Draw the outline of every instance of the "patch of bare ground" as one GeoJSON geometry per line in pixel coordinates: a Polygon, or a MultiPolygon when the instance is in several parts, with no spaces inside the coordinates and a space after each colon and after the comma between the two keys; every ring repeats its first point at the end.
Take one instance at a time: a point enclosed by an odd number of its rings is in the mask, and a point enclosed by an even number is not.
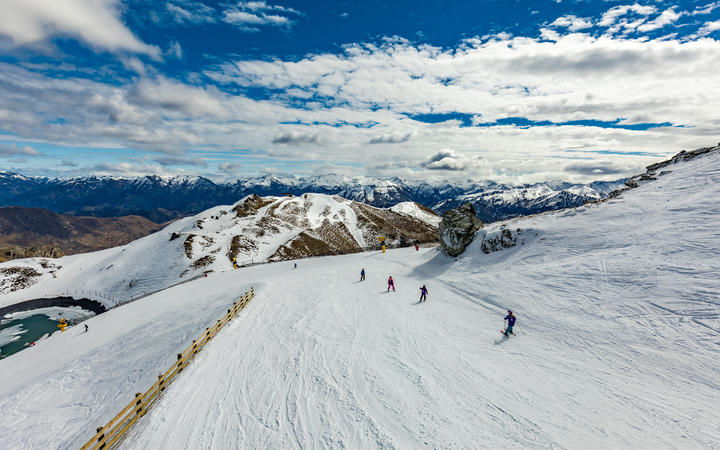
{"type": "Polygon", "coordinates": [[[36,282],[36,278],[40,277],[42,274],[33,268],[27,267],[10,267],[6,268],[0,268],[0,275],[3,275],[0,279],[0,293],[8,293],[23,289],[30,286],[36,282]]]}
{"type": "Polygon", "coordinates": [[[278,261],[313,256],[337,255],[358,252],[361,248],[354,239],[345,224],[340,222],[331,223],[326,218],[321,225],[321,226],[311,231],[301,233],[288,243],[280,247],[268,260],[271,261],[278,261]]]}
{"type": "Polygon", "coordinates": [[[237,235],[232,238],[229,250],[228,251],[227,256],[231,264],[235,258],[236,259],[238,254],[241,252],[245,254],[253,254],[257,252],[258,246],[256,242],[243,235],[237,235]]]}
{"type": "Polygon", "coordinates": [[[194,269],[199,269],[207,266],[211,264],[215,261],[215,257],[212,255],[207,255],[198,259],[192,263],[191,267],[194,269]]]}
{"type": "Polygon", "coordinates": [[[192,259],[192,247],[194,240],[195,235],[193,234],[189,234],[186,238],[184,242],[184,247],[185,255],[190,259],[192,259]]]}
{"type": "Polygon", "coordinates": [[[200,246],[204,249],[206,249],[214,244],[214,242],[215,242],[213,238],[209,236],[200,236],[201,240],[199,242],[200,246]]]}
{"type": "Polygon", "coordinates": [[[293,226],[300,228],[309,228],[311,225],[307,217],[306,210],[302,208],[295,202],[287,202],[280,208],[268,213],[273,215],[279,219],[293,226]]]}
{"type": "Polygon", "coordinates": [[[438,240],[437,228],[418,219],[389,210],[380,210],[364,204],[356,202],[352,202],[351,207],[356,214],[358,221],[358,226],[364,230],[364,236],[367,242],[377,242],[377,236],[384,236],[388,239],[393,241],[398,240],[401,244],[413,242],[434,242],[438,240]]]}
{"type": "Polygon", "coordinates": [[[235,212],[237,218],[241,218],[253,215],[260,209],[274,202],[274,199],[267,199],[254,194],[248,197],[243,201],[234,207],[231,211],[235,212]]]}

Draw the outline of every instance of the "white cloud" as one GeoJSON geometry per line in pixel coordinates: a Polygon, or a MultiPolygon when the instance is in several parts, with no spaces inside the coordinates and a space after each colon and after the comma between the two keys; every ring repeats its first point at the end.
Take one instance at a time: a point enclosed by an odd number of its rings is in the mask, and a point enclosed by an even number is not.
{"type": "Polygon", "coordinates": [[[557,18],[553,23],[549,25],[557,27],[563,27],[567,28],[571,31],[577,31],[589,28],[593,26],[592,20],[585,18],[580,18],[573,15],[568,15],[557,18]]]}
{"type": "Polygon", "coordinates": [[[224,11],[223,16],[223,21],[237,26],[243,30],[253,32],[259,31],[258,26],[291,27],[294,23],[290,16],[296,17],[302,14],[294,9],[277,5],[270,5],[263,1],[251,1],[247,2],[239,2],[234,6],[224,11]]]}
{"type": "Polygon", "coordinates": [[[651,21],[649,21],[637,27],[637,31],[644,32],[651,31],[662,28],[666,26],[676,22],[684,14],[676,12],[676,7],[672,7],[662,12],[658,17],[657,17],[651,21]]]}
{"type": "Polygon", "coordinates": [[[599,26],[608,27],[615,25],[619,20],[622,17],[630,13],[634,13],[641,16],[648,16],[657,12],[657,8],[651,5],[640,5],[636,3],[631,5],[622,5],[613,7],[603,14],[602,18],[598,23],[599,26]]]}
{"type": "Polygon", "coordinates": [[[214,9],[200,2],[189,0],[175,0],[174,2],[165,4],[167,12],[174,21],[181,24],[198,24],[211,23],[216,21],[214,9]]]}
{"type": "Polygon", "coordinates": [[[223,173],[230,174],[234,174],[241,173],[242,170],[247,168],[247,164],[235,163],[220,163],[218,166],[218,170],[223,173]]]}
{"type": "Polygon", "coordinates": [[[709,14],[715,9],[719,7],[720,7],[720,1],[716,1],[716,2],[711,3],[701,7],[696,7],[696,9],[690,14],[695,15],[700,15],[709,14]]]}
{"type": "Polygon", "coordinates": [[[706,36],[715,31],[720,30],[720,20],[715,21],[706,22],[698,31],[697,34],[699,36],[706,36]]]}
{"type": "Polygon", "coordinates": [[[394,132],[375,136],[370,139],[368,143],[371,144],[390,144],[403,143],[409,141],[413,133],[407,132],[409,133],[394,132]]]}
{"type": "Polygon", "coordinates": [[[450,149],[443,149],[433,154],[426,160],[420,164],[421,166],[431,170],[443,170],[458,171],[467,169],[472,163],[471,159],[468,156],[459,154],[450,149]]]}
{"type": "Polygon", "coordinates": [[[40,152],[33,147],[26,145],[20,146],[13,144],[6,144],[0,143],[0,157],[23,156],[39,156],[40,152]]]}
{"type": "Polygon", "coordinates": [[[145,54],[158,59],[160,52],[158,48],[144,43],[135,36],[121,21],[119,7],[119,0],[66,0],[59,2],[40,0],[3,0],[0,18],[0,34],[9,36],[15,45],[22,46],[39,44],[54,36],[66,36],[78,38],[97,50],[120,51],[145,54]]]}
{"type": "Polygon", "coordinates": [[[177,41],[173,41],[170,45],[165,54],[169,56],[172,56],[177,59],[182,59],[183,55],[182,47],[181,46],[177,41]]]}
{"type": "MultiPolygon", "coordinates": [[[[42,142],[71,146],[146,149],[184,158],[188,150],[212,162],[212,169],[240,175],[271,164],[283,169],[292,163],[299,173],[320,173],[321,169],[353,174],[417,176],[432,178],[474,177],[516,183],[553,179],[587,181],[598,178],[609,179],[632,174],[637,168],[656,160],[657,156],[621,154],[631,152],[666,154],[712,144],[720,133],[720,120],[711,112],[720,110],[720,74],[714,69],[720,43],[713,39],[633,39],[585,34],[556,28],[553,41],[519,36],[499,36],[469,39],[455,49],[418,45],[399,39],[387,39],[383,44],[351,44],[339,52],[310,55],[294,60],[241,60],[222,64],[192,78],[194,83],[157,76],[151,71],[130,81],[106,84],[68,73],[57,80],[17,65],[0,63],[0,119],[4,130],[13,133],[7,142],[42,142]],[[671,122],[694,128],[662,127],[644,131],[580,126],[459,126],[469,121],[475,125],[518,116],[534,121],[623,120],[622,124],[671,122]],[[241,94],[235,85],[273,91],[269,100],[256,100],[241,94]],[[602,156],[601,164],[577,165],[579,157],[597,159],[596,150],[611,150],[619,155],[602,156]],[[420,114],[450,114],[444,122],[426,123],[408,117],[420,114]],[[224,157],[228,153],[253,160],[255,165],[224,157]]],[[[146,165],[103,167],[107,170],[137,171],[141,168],[169,171],[174,166],[146,165]]]]}
{"type": "Polygon", "coordinates": [[[208,165],[207,161],[202,158],[191,158],[172,156],[164,156],[154,160],[158,163],[163,166],[188,165],[192,166],[207,167],[208,165]]]}
{"type": "Polygon", "coordinates": [[[230,113],[222,103],[221,96],[216,90],[210,91],[203,88],[191,86],[161,77],[155,80],[144,79],[138,82],[131,91],[133,99],[138,103],[160,107],[170,112],[176,112],[189,117],[198,117],[207,115],[226,119],[230,113]]]}
{"type": "Polygon", "coordinates": [[[311,143],[316,144],[320,142],[318,134],[314,133],[310,133],[290,131],[291,132],[285,132],[278,136],[273,139],[271,143],[278,144],[302,144],[311,143]]]}

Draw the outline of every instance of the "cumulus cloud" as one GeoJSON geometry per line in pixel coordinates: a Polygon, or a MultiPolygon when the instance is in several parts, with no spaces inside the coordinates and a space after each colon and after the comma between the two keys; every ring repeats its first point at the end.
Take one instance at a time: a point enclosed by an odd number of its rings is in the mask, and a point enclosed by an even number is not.
{"type": "Polygon", "coordinates": [[[618,177],[623,174],[627,174],[629,169],[628,165],[609,161],[589,161],[587,162],[578,162],[565,165],[564,170],[568,172],[594,177],[598,177],[606,175],[617,175],[618,177]]]}
{"type": "Polygon", "coordinates": [[[76,161],[66,160],[62,160],[60,163],[61,166],[66,167],[72,167],[70,168],[78,167],[79,165],[76,161]]]}
{"type": "Polygon", "coordinates": [[[470,160],[466,157],[458,154],[454,151],[450,149],[443,149],[432,155],[425,161],[421,163],[421,166],[431,170],[442,170],[459,171],[464,170],[470,166],[470,160]]]}
{"type": "Polygon", "coordinates": [[[218,117],[228,117],[228,112],[222,103],[220,94],[216,90],[210,91],[200,87],[196,87],[161,77],[154,80],[142,79],[134,86],[131,92],[131,98],[138,103],[157,106],[167,110],[174,111],[190,116],[202,116],[206,115],[218,117]]]}
{"type": "Polygon", "coordinates": [[[720,6],[720,1],[716,1],[714,2],[701,7],[696,7],[696,9],[690,14],[695,15],[702,15],[709,14],[715,9],[719,8],[720,6]]]}
{"type": "Polygon", "coordinates": [[[715,20],[717,21],[711,21],[704,23],[704,24],[699,30],[698,29],[697,36],[706,36],[715,31],[720,30],[720,20],[715,20]]]}
{"type": "Polygon", "coordinates": [[[285,132],[278,136],[272,139],[272,143],[277,144],[303,144],[312,143],[316,144],[320,142],[319,136],[317,134],[301,132],[289,131],[291,132],[285,132]]]}
{"type": "Polygon", "coordinates": [[[0,143],[0,157],[25,156],[40,156],[41,154],[38,150],[33,147],[26,145],[20,146],[13,144],[6,144],[0,143]]]}
{"type": "Polygon", "coordinates": [[[93,172],[102,174],[115,173],[126,174],[130,175],[143,173],[147,173],[149,168],[151,172],[157,169],[156,167],[149,167],[145,165],[141,165],[124,162],[114,163],[102,162],[89,167],[88,169],[93,172]]]}
{"type": "Polygon", "coordinates": [[[593,25],[592,20],[585,18],[580,18],[573,15],[567,15],[556,19],[555,21],[550,24],[551,26],[568,28],[571,31],[576,31],[592,27],[593,25]]]}
{"type": "Polygon", "coordinates": [[[174,58],[178,59],[182,59],[183,55],[182,47],[181,46],[177,41],[173,41],[165,52],[165,55],[174,57],[174,58]]]}
{"type": "Polygon", "coordinates": [[[218,170],[223,173],[228,174],[232,174],[237,173],[247,167],[247,165],[239,163],[222,163],[218,165],[218,170]]]}
{"type": "Polygon", "coordinates": [[[640,16],[648,16],[657,12],[657,8],[651,5],[640,5],[636,3],[631,5],[624,5],[616,6],[611,8],[603,14],[601,19],[598,23],[599,26],[610,27],[614,25],[619,21],[621,17],[625,16],[630,13],[634,13],[640,16]]]}
{"type": "Polygon", "coordinates": [[[188,165],[192,166],[207,167],[208,165],[207,161],[202,158],[190,158],[171,156],[166,156],[158,158],[154,161],[163,166],[188,165]]]}
{"type": "Polygon", "coordinates": [[[270,5],[263,1],[247,1],[245,2],[240,2],[224,11],[222,20],[227,23],[238,26],[241,30],[248,31],[259,31],[258,26],[285,27],[291,27],[294,23],[294,18],[302,14],[294,9],[277,5],[270,5]]]}
{"type": "Polygon", "coordinates": [[[391,133],[387,134],[375,136],[369,140],[369,144],[383,144],[388,143],[392,144],[399,143],[403,143],[409,141],[411,137],[412,133],[391,133]]]}
{"type": "Polygon", "coordinates": [[[662,12],[659,16],[654,19],[643,24],[638,26],[637,30],[641,32],[653,31],[654,30],[659,29],[676,22],[683,14],[676,11],[677,7],[674,6],[662,12]]]}
{"type": "Polygon", "coordinates": [[[166,4],[166,10],[168,14],[176,23],[188,25],[191,24],[195,25],[199,24],[216,22],[215,14],[215,10],[211,7],[197,1],[189,0],[176,0],[166,4]]]}
{"type": "Polygon", "coordinates": [[[0,33],[10,37],[15,45],[21,46],[39,44],[53,36],[69,36],[82,40],[94,49],[110,51],[123,51],[144,54],[156,58],[160,58],[160,51],[157,47],[146,44],[136,37],[122,22],[120,16],[120,0],[65,0],[61,2],[50,2],[43,0],[4,0],[0,17],[0,33]]]}

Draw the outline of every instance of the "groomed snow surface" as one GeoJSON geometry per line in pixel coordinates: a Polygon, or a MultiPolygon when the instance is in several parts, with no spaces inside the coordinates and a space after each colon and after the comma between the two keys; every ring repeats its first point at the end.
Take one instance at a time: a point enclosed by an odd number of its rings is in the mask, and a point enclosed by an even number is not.
{"type": "Polygon", "coordinates": [[[202,351],[122,444],[124,448],[490,448],[718,448],[720,442],[720,243],[720,154],[669,167],[673,172],[605,203],[512,221],[507,226],[524,229],[522,245],[486,256],[476,241],[456,260],[435,249],[406,249],[322,258],[272,264],[210,275],[110,311],[87,321],[89,334],[74,328],[0,362],[0,448],[77,448],[137,393],[145,390],[195,335],[220,317],[231,302],[253,285],[258,293],[245,310],[202,351]],[[508,307],[517,314],[516,336],[506,339],[499,333],[508,307]],[[422,283],[429,288],[429,301],[416,305],[422,283]],[[387,275],[395,278],[397,293],[385,292],[387,275]],[[367,270],[367,280],[359,283],[360,268],[367,270]]]}

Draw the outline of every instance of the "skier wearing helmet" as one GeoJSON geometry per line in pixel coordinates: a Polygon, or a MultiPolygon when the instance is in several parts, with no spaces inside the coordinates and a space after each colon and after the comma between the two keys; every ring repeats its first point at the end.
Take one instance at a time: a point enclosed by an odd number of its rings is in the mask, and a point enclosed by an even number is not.
{"type": "Polygon", "coordinates": [[[503,319],[508,321],[508,325],[506,329],[502,333],[507,337],[509,337],[509,334],[514,334],[512,330],[514,325],[516,321],[516,317],[513,314],[512,310],[508,310],[508,315],[503,319]]]}

